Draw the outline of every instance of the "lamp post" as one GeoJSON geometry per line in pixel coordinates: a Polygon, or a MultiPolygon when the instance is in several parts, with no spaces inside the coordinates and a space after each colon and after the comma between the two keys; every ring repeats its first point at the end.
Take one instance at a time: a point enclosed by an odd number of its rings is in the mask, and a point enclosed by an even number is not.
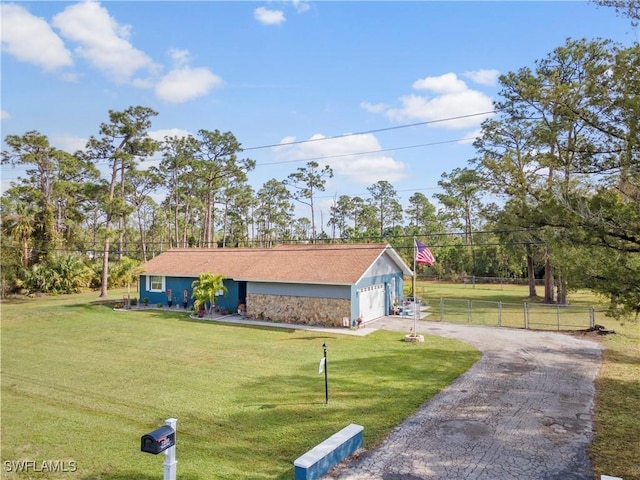
{"type": "Polygon", "coordinates": [[[328,404],[329,399],[328,388],[328,379],[327,358],[327,347],[326,343],[327,342],[323,343],[324,359],[324,366],[325,388],[325,404],[328,404]]]}

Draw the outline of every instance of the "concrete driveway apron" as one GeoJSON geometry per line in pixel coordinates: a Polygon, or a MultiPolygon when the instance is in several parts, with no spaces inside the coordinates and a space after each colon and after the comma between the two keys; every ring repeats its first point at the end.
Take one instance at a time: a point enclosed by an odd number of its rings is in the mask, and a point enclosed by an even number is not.
{"type": "MultiPolygon", "coordinates": [[[[598,342],[564,334],[499,328],[458,325],[420,321],[417,329],[419,333],[459,339],[481,350],[482,358],[450,386],[420,408],[418,412],[394,430],[380,446],[335,469],[324,479],[345,480],[490,479],[593,479],[593,473],[587,450],[592,437],[592,411],[594,404],[594,381],[601,363],[601,348],[598,342]]],[[[414,322],[385,317],[370,326],[407,333],[414,322]]]]}

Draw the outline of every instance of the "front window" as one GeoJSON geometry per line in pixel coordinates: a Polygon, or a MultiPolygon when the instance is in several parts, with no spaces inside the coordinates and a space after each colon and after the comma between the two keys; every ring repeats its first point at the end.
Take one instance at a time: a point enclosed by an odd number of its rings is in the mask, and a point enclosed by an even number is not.
{"type": "Polygon", "coordinates": [[[165,280],[163,276],[151,275],[147,277],[148,286],[147,284],[147,290],[152,292],[157,291],[161,292],[165,290],[165,280]]]}

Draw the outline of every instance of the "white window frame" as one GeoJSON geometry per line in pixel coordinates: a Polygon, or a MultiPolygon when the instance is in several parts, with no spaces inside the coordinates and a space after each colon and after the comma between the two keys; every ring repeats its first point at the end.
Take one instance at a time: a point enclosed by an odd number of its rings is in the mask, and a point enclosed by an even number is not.
{"type": "Polygon", "coordinates": [[[147,275],[146,280],[146,290],[150,292],[164,292],[166,289],[166,278],[165,276],[155,275],[147,275]],[[161,279],[161,288],[159,289],[152,289],[152,278],[156,279],[159,278],[161,279]]]}

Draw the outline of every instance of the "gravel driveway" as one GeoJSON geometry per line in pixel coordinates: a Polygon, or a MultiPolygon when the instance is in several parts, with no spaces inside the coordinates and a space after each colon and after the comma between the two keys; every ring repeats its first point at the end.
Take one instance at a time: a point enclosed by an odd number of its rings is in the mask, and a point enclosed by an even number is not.
{"type": "MultiPolygon", "coordinates": [[[[462,340],[482,350],[482,358],[450,386],[420,408],[418,412],[393,431],[380,446],[339,467],[323,478],[337,480],[498,479],[594,479],[587,449],[592,437],[592,414],[595,390],[593,382],[601,363],[601,348],[598,342],[569,335],[556,333],[426,322],[419,322],[417,332],[462,340]]],[[[385,318],[367,326],[408,333],[413,321],[385,318]]]]}

